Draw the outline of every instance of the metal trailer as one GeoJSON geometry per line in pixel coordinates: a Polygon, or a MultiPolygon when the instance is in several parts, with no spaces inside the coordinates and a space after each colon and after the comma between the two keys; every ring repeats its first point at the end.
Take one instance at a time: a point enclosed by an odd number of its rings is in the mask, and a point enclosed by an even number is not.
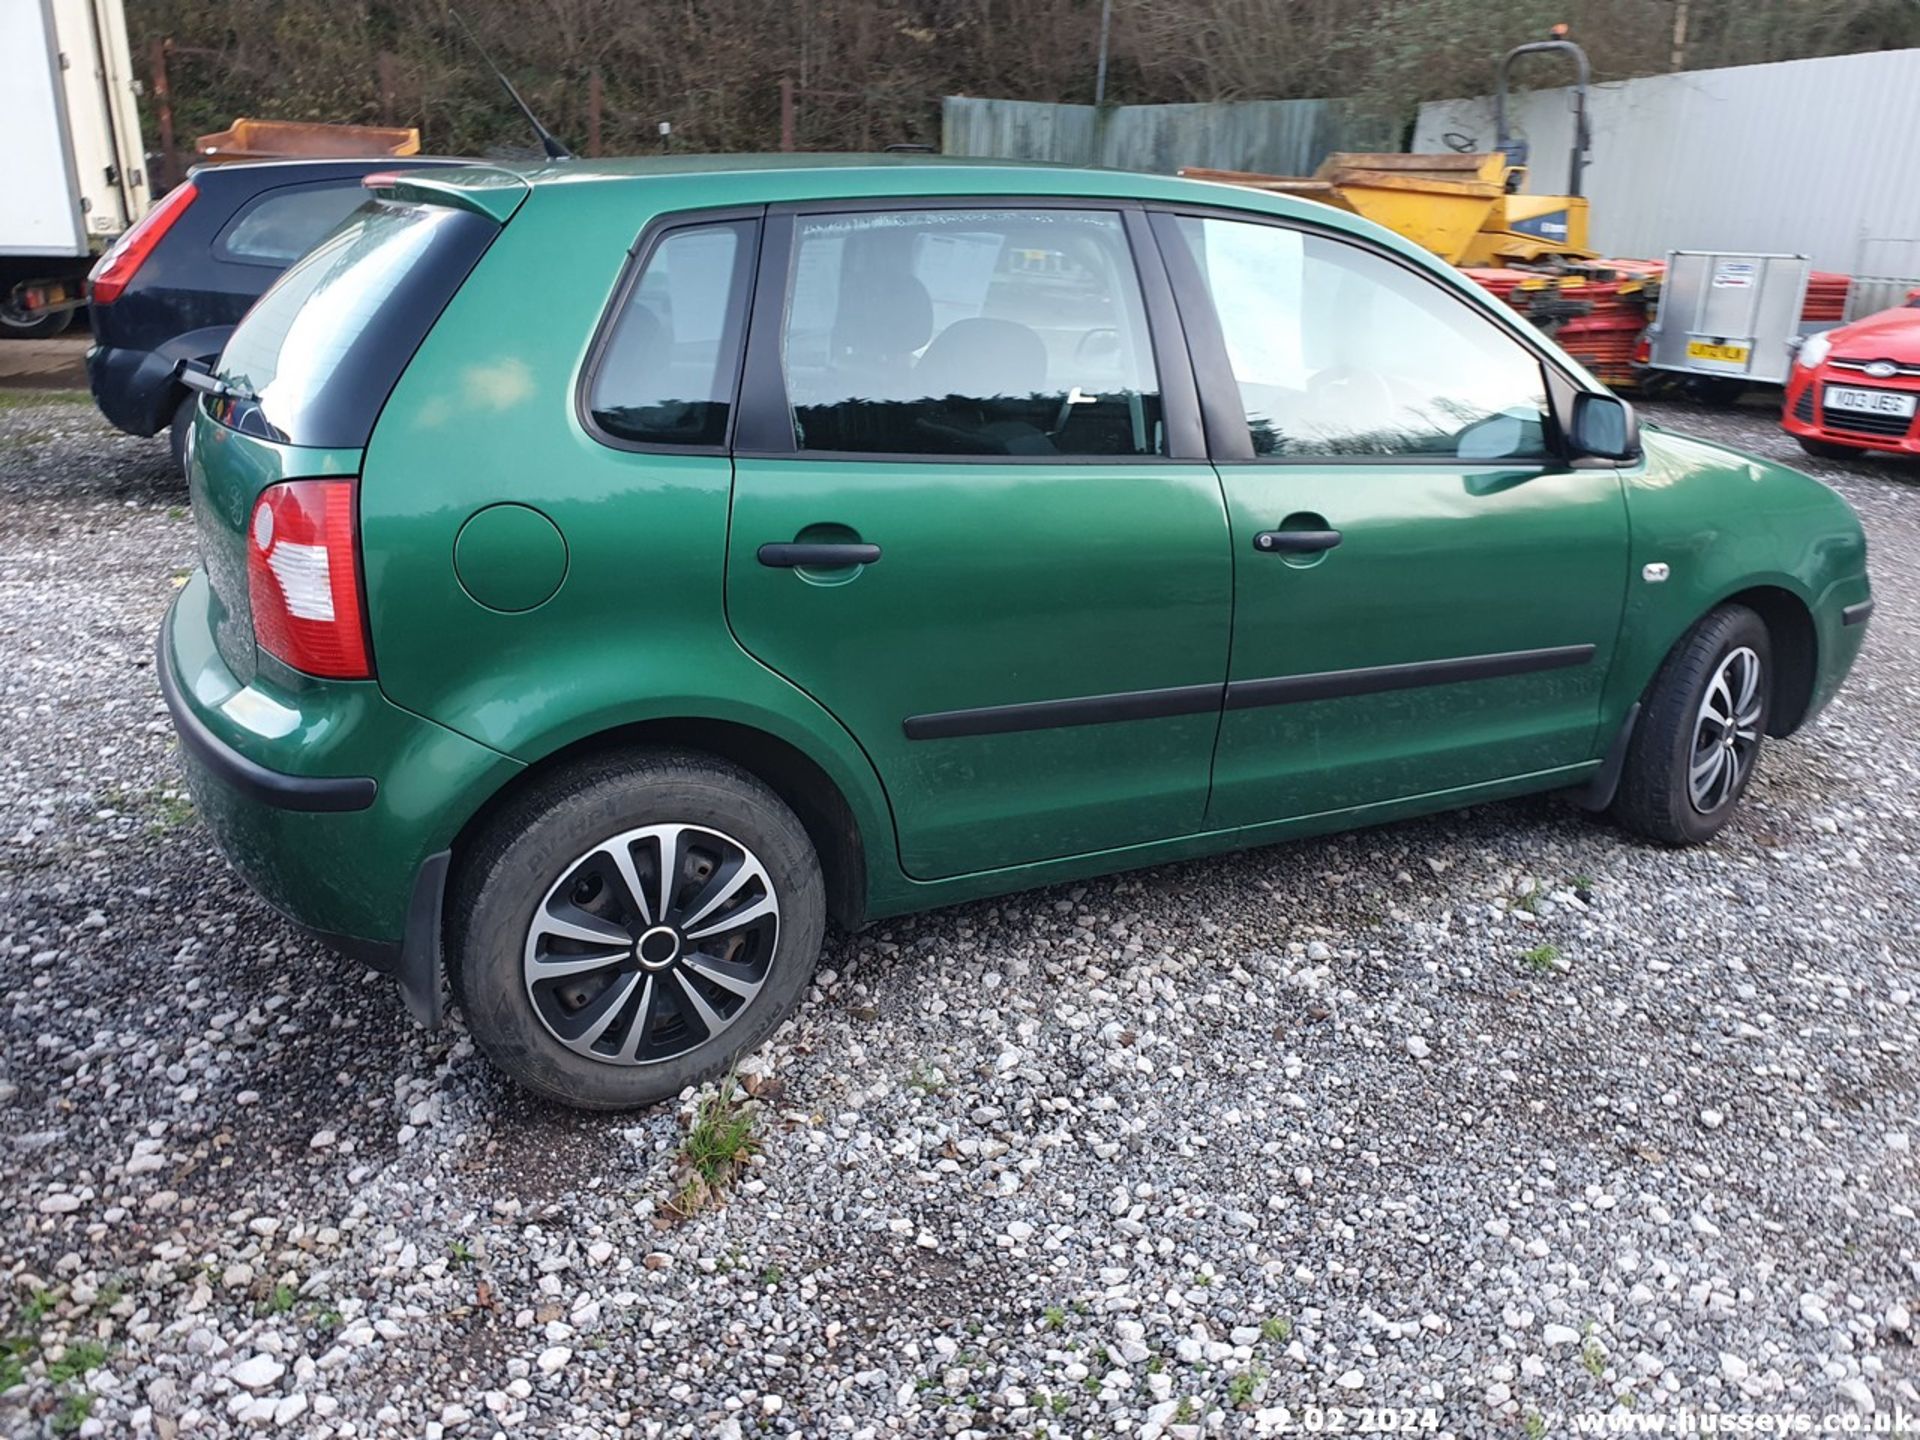
{"type": "Polygon", "coordinates": [[[0,5],[0,53],[9,57],[7,85],[0,86],[0,193],[7,197],[0,209],[0,335],[45,334],[61,329],[84,298],[83,279],[95,256],[144,214],[151,201],[121,0],[5,0],[0,5]]]}
{"type": "Polygon", "coordinates": [[[1669,252],[1655,319],[1648,331],[1650,367],[1696,379],[1723,399],[1733,398],[1749,383],[1785,384],[1803,328],[1801,319],[1811,268],[1809,256],[1677,250],[1669,252]]]}

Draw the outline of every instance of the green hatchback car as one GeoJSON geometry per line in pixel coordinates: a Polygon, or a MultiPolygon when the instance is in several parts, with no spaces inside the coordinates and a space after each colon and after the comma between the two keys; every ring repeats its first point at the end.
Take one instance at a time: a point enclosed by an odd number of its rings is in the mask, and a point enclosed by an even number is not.
{"type": "Polygon", "coordinates": [[[1796,471],[1634,423],[1630,411],[1546,340],[1431,258],[1370,224],[1310,203],[1173,178],[918,158],[822,156],[544,165],[399,173],[256,304],[199,390],[188,463],[202,560],[162,626],[158,669],[202,814],[233,863],[269,901],[346,952],[391,969],[416,1016],[438,1022],[445,978],[485,1053],[539,1095],[594,1109],[649,1104],[720,1071],[776,1028],[803,992],[826,928],[1038,885],[1552,789],[1671,845],[1712,837],[1751,779],[1764,737],[1789,735],[1825,706],[1856,657],[1872,605],[1861,526],[1839,497],[1796,471]]]}

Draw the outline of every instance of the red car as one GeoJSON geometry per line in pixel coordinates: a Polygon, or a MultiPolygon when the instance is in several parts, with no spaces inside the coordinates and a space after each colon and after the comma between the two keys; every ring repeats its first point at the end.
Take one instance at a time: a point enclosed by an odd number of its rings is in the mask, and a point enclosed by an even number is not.
{"type": "Polygon", "coordinates": [[[1798,351],[1787,385],[1782,424],[1807,453],[1824,458],[1845,458],[1868,450],[1920,456],[1920,427],[1916,427],[1916,410],[1920,408],[1920,292],[1912,292],[1906,306],[1887,310],[1806,338],[1798,351]]]}

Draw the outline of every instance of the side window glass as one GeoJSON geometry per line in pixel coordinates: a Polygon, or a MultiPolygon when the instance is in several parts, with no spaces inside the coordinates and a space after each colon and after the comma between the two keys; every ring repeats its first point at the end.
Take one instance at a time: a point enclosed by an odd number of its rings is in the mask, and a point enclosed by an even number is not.
{"type": "Polygon", "coordinates": [[[329,185],[270,191],[250,202],[228,226],[217,244],[229,259],[285,267],[301,257],[370,197],[357,179],[329,185]]]}
{"type": "Polygon", "coordinates": [[[725,445],[737,370],[755,222],[742,219],[670,230],[654,247],[640,275],[627,292],[592,377],[587,405],[597,425],[611,437],[641,444],[708,447],[725,445]]]}
{"type": "Polygon", "coordinates": [[[796,439],[801,450],[900,454],[1047,457],[1164,454],[1160,395],[1140,288],[1121,216],[1104,211],[983,209],[815,216],[798,218],[781,353],[796,439]]]}
{"type": "Polygon", "coordinates": [[[1256,455],[1280,457],[1347,456],[1441,456],[1473,461],[1544,458],[1548,453],[1548,399],[1538,357],[1463,302],[1403,267],[1357,246],[1283,228],[1247,222],[1182,217],[1179,227],[1212,295],[1256,455]]]}

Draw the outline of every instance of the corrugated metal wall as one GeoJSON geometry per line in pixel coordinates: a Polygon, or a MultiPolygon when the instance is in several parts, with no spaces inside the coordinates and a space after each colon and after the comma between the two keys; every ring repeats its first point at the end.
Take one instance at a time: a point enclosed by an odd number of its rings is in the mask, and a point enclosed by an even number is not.
{"type": "MultiPolygon", "coordinates": [[[[1920,237],[1920,48],[1665,75],[1595,86],[1589,96],[1592,144],[1585,189],[1592,202],[1592,244],[1604,254],[1656,258],[1675,248],[1805,253],[1819,269],[1855,273],[1863,237],[1920,237]]],[[[1571,90],[1554,88],[1518,95],[1512,108],[1513,128],[1531,143],[1530,192],[1563,192],[1572,130],[1571,90]]],[[[1422,105],[1413,148],[1425,152],[1446,150],[1446,132],[1472,137],[1472,148],[1493,148],[1492,102],[1484,97],[1422,105]]],[[[1875,247],[1858,267],[1869,272],[1887,266],[1901,247],[1875,247]]]]}
{"type": "Polygon", "coordinates": [[[1103,114],[1092,106],[950,96],[943,103],[943,151],[949,154],[1038,160],[1166,173],[1188,166],[1249,170],[1275,174],[1307,174],[1332,150],[1393,147],[1392,127],[1365,116],[1343,101],[1322,99],[1108,107],[1103,114]]]}

